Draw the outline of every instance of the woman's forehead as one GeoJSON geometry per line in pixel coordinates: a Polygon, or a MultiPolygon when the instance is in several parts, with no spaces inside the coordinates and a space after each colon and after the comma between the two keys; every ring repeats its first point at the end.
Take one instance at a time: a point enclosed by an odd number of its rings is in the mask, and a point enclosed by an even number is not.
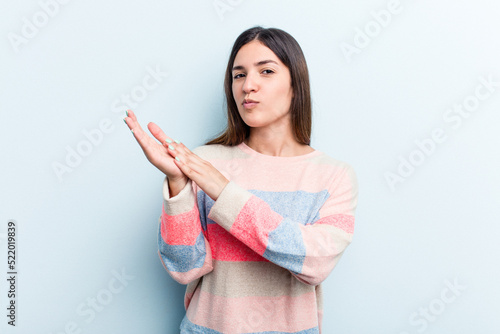
{"type": "Polygon", "coordinates": [[[283,65],[282,63],[272,50],[259,41],[255,40],[248,43],[241,47],[236,56],[233,65],[236,67],[244,66],[242,67],[257,66],[263,64],[263,62],[269,63],[269,61],[278,65],[283,65]]]}

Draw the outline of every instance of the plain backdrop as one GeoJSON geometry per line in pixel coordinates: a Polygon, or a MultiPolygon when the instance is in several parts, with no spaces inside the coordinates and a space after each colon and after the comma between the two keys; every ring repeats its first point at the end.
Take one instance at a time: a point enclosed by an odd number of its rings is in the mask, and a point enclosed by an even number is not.
{"type": "Polygon", "coordinates": [[[311,146],[353,166],[359,180],[359,198],[353,242],[324,284],[324,334],[500,333],[500,289],[500,172],[500,38],[500,3],[492,0],[310,1],[252,1],[230,0],[169,1],[80,1],[32,0],[11,2],[2,0],[0,11],[0,231],[0,332],[5,333],[143,333],[156,334],[175,333],[184,314],[183,297],[185,286],[176,283],[163,268],[157,254],[157,232],[162,200],[162,174],[149,164],[122,119],[128,104],[136,113],[142,126],[153,120],[168,134],[193,149],[213,137],[225,127],[223,80],[228,54],[237,35],[255,25],[281,28],[296,38],[304,52],[309,66],[313,103],[313,132],[311,146]],[[16,221],[16,327],[8,325],[7,225],[10,220],[16,221]]]}

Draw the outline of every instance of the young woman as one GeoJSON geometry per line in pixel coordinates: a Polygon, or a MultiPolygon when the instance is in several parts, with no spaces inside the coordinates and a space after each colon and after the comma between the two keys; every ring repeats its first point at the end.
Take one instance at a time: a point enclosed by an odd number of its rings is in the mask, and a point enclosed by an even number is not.
{"type": "Polygon", "coordinates": [[[159,144],[142,130],[134,113],[129,110],[125,120],[149,161],[166,175],[163,190],[164,198],[158,236],[159,256],[169,274],[179,283],[186,284],[185,303],[186,315],[181,324],[181,333],[320,333],[323,314],[321,283],[330,273],[351,241],[354,227],[354,214],[357,203],[357,180],[353,168],[346,163],[334,159],[310,146],[311,122],[311,103],[307,65],[301,48],[293,37],[280,29],[255,27],[243,32],[236,40],[230,55],[225,77],[228,123],[225,132],[215,139],[190,151],[183,143],[169,137],[153,122],[147,127],[159,144]]]}

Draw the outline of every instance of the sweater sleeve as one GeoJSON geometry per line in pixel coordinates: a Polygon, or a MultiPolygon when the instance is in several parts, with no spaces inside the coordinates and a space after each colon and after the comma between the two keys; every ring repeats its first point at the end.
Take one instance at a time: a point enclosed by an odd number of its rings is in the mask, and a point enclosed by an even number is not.
{"type": "Polygon", "coordinates": [[[178,282],[182,284],[187,284],[204,275],[212,270],[212,258],[210,246],[203,230],[201,226],[200,217],[195,194],[195,189],[190,179],[186,185],[179,194],[171,198],[169,192],[168,181],[166,177],[163,184],[163,200],[162,213],[159,220],[158,243],[158,254],[167,272],[178,282]]]}
{"type": "Polygon", "coordinates": [[[357,203],[357,196],[358,192],[356,175],[351,166],[346,165],[332,181],[328,189],[328,195],[320,209],[318,219],[311,223],[305,225],[294,220],[290,217],[284,217],[273,210],[268,203],[231,181],[225,187],[210,210],[208,217],[220,225],[235,237],[264,258],[288,270],[301,282],[312,285],[318,285],[327,277],[339,260],[344,251],[351,241],[354,229],[354,214],[357,203]]]}

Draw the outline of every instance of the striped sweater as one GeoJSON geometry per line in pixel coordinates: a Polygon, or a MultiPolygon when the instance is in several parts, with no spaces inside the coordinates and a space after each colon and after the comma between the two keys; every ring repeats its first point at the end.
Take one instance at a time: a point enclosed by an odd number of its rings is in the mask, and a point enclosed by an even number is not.
{"type": "Polygon", "coordinates": [[[163,204],[158,233],[158,253],[166,270],[178,283],[187,284],[184,300],[186,315],[181,324],[181,333],[298,333],[305,334],[320,333],[323,313],[321,283],[330,273],[351,241],[354,228],[354,214],[357,203],[357,180],[353,168],[344,162],[336,160],[317,150],[304,155],[289,157],[277,157],[262,154],[243,143],[236,146],[210,145],[199,146],[192,151],[218,169],[229,181],[215,202],[190,180],[178,195],[170,198],[167,178],[163,187],[163,204]]]}

